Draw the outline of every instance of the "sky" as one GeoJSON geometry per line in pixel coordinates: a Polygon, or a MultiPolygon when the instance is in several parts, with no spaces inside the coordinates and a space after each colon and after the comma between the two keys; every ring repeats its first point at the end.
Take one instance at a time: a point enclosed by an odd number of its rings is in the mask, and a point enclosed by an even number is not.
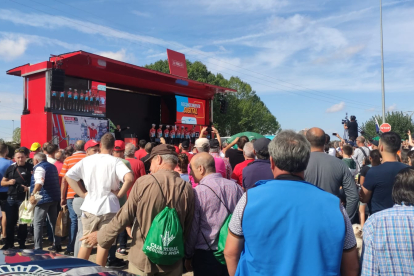
{"type": "MultiPolygon", "coordinates": [[[[212,73],[222,73],[226,78],[237,76],[252,86],[284,129],[299,130],[316,126],[323,128],[326,133],[343,133],[341,122],[346,113],[356,116],[360,124],[377,114],[381,114],[381,62],[379,4],[377,0],[358,1],[302,0],[229,0],[225,1],[213,0],[184,1],[176,0],[142,1],[106,0],[72,1],[54,0],[3,0],[0,6],[0,138],[11,139],[13,127],[19,127],[22,108],[22,78],[5,74],[9,69],[28,63],[35,63],[48,60],[49,56],[79,50],[87,51],[141,66],[166,58],[166,48],[185,53],[187,60],[204,62],[212,73]]],[[[414,89],[414,0],[383,0],[383,13],[386,110],[391,111],[414,111],[410,98],[414,89]]]]}

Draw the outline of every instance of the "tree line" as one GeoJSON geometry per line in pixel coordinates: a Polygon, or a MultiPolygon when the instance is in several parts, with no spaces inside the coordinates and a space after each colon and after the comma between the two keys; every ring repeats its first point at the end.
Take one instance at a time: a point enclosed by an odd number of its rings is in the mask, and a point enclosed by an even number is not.
{"type": "MultiPolygon", "coordinates": [[[[233,77],[226,79],[221,73],[214,74],[208,70],[206,65],[198,61],[194,62],[187,60],[188,78],[192,80],[213,85],[220,86],[237,90],[237,93],[225,93],[222,95],[215,95],[213,102],[213,118],[214,126],[219,129],[222,136],[230,136],[241,132],[248,131],[256,132],[262,134],[275,134],[282,128],[275,117],[248,83],[244,82],[238,77],[233,77]],[[220,113],[220,106],[222,98],[228,102],[228,106],[226,114],[220,113]]],[[[169,74],[168,60],[160,60],[156,62],[145,66],[146,68],[169,74]]]]}

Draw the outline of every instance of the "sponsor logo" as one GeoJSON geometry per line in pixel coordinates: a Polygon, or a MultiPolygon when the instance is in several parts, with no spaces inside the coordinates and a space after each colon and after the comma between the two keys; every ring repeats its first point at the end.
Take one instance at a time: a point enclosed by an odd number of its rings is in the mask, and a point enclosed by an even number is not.
{"type": "Polygon", "coordinates": [[[172,64],[174,65],[172,66],[181,67],[179,68],[184,68],[184,63],[176,60],[173,60],[172,64]]]}
{"type": "Polygon", "coordinates": [[[171,241],[175,239],[175,236],[170,235],[170,232],[168,231],[166,231],[164,235],[160,235],[163,243],[163,246],[166,247],[171,243],[171,241]]]}
{"type": "Polygon", "coordinates": [[[55,272],[50,270],[46,270],[37,265],[30,265],[26,266],[18,265],[13,266],[9,265],[1,265],[0,268],[0,276],[18,275],[22,275],[29,276],[27,275],[40,276],[41,276],[62,275],[60,276],[68,275],[65,273],[59,272],[55,272]]]}
{"type": "Polygon", "coordinates": [[[193,107],[185,107],[183,113],[189,114],[198,115],[198,109],[193,107]]]}

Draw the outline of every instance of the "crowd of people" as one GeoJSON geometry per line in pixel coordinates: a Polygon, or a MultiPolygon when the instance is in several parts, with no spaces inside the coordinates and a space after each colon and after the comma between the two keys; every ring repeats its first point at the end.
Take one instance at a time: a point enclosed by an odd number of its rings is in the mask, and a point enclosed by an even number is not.
{"type": "MultiPolygon", "coordinates": [[[[17,229],[17,240],[20,248],[24,249],[27,243],[27,233],[33,233],[34,249],[42,249],[43,229],[45,224],[53,246],[47,249],[63,252],[61,238],[54,234],[57,214],[62,206],[68,206],[70,221],[68,241],[64,254],[88,260],[93,247],[97,247],[96,264],[113,268],[126,267],[126,262],[116,257],[116,253],[128,256],[130,273],[138,275],[181,275],[185,271],[193,271],[195,276],[216,275],[414,275],[414,178],[412,140],[402,142],[401,137],[395,132],[382,133],[379,142],[369,141],[360,136],[351,141],[330,142],[330,137],[320,127],[298,132],[282,131],[272,140],[265,138],[250,140],[244,135],[227,144],[222,144],[221,139],[207,139],[202,135],[196,141],[187,140],[172,145],[162,137],[159,144],[140,140],[137,146],[116,139],[108,132],[99,140],[77,141],[74,146],[61,150],[55,145],[34,143],[30,149],[22,147],[15,151],[13,161],[6,158],[8,150],[6,145],[0,143],[0,200],[2,212],[2,236],[5,250],[15,247],[15,230],[19,220],[19,208],[27,195],[35,206],[32,228],[20,223],[17,229]],[[152,222],[171,207],[183,234],[180,238],[169,232],[162,233],[162,246],[145,246],[153,237],[154,228],[165,227],[152,222]],[[180,255],[178,261],[162,262],[148,256],[148,248],[160,252],[175,239],[182,239],[183,253],[178,246],[167,255],[180,255]],[[354,232],[356,224],[362,226],[363,242],[361,246],[354,232]],[[128,238],[133,239],[127,252],[128,238]],[[37,201],[36,194],[43,196],[37,201]]],[[[212,129],[216,137],[220,137],[216,128],[212,129]]]]}

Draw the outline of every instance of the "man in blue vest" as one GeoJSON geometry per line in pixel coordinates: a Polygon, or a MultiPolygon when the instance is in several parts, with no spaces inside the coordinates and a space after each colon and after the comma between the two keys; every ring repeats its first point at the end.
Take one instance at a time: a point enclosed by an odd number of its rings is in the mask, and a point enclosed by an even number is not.
{"type": "Polygon", "coordinates": [[[37,205],[34,210],[34,218],[33,222],[34,232],[34,249],[38,249],[42,250],[43,230],[43,226],[46,216],[48,216],[48,220],[52,229],[54,242],[53,246],[47,249],[59,252],[62,251],[61,246],[61,238],[54,235],[57,216],[57,207],[60,202],[60,190],[58,172],[56,166],[48,162],[45,154],[39,152],[34,155],[34,166],[30,189],[31,193],[30,202],[37,205]],[[37,203],[34,196],[38,191],[42,198],[37,203]]]}
{"type": "Polygon", "coordinates": [[[349,218],[338,197],[326,192],[312,184],[304,181],[304,173],[310,157],[310,144],[304,136],[291,131],[283,131],[274,138],[269,144],[270,164],[275,179],[259,181],[243,195],[236,207],[229,225],[229,233],[224,252],[230,276],[240,275],[353,275],[357,276],[359,271],[358,257],[355,238],[349,218]]]}

